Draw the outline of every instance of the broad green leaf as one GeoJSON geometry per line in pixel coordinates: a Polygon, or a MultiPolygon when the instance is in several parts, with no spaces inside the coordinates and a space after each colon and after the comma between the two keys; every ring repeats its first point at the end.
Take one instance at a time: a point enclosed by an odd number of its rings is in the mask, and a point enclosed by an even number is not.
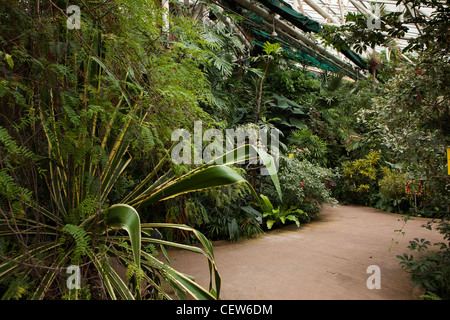
{"type": "Polygon", "coordinates": [[[268,229],[271,229],[273,225],[275,222],[275,220],[270,219],[268,220],[267,220],[266,224],[268,229]]]}
{"type": "MultiPolygon", "coordinates": [[[[116,204],[109,208],[106,214],[106,222],[109,227],[123,229],[127,231],[130,239],[135,265],[139,271],[141,267],[140,259],[141,255],[141,227],[139,215],[133,207],[125,204],[116,204]]],[[[124,290],[120,277],[117,276],[114,270],[106,270],[106,276],[108,276],[113,286],[118,289],[124,290]]],[[[139,300],[140,298],[140,283],[136,283],[136,293],[139,300]]],[[[128,295],[127,291],[122,293],[128,295]]]]}
{"type": "Polygon", "coordinates": [[[304,115],[305,113],[299,109],[298,108],[294,108],[292,111],[293,114],[296,115],[304,115]]]}
{"type": "Polygon", "coordinates": [[[255,159],[259,156],[263,163],[266,167],[279,196],[279,197],[282,202],[282,194],[277,174],[277,169],[273,157],[261,148],[258,148],[252,145],[243,145],[220,156],[212,160],[205,165],[212,165],[216,163],[224,165],[229,165],[238,163],[243,161],[247,161],[255,159]]]}
{"type": "Polygon", "coordinates": [[[210,274],[210,279],[211,279],[209,288],[211,292],[213,291],[212,286],[212,278],[213,276],[216,287],[215,291],[218,297],[220,293],[221,284],[221,280],[214,258],[213,248],[211,243],[202,233],[195,229],[186,225],[179,224],[163,223],[147,223],[142,225],[142,229],[151,228],[173,228],[193,232],[194,234],[203,246],[205,250],[201,250],[201,249],[197,247],[189,246],[173,243],[164,243],[165,245],[169,245],[181,248],[205,255],[207,257],[210,274]]]}
{"type": "Polygon", "coordinates": [[[300,120],[296,118],[292,117],[289,120],[290,124],[298,128],[299,129],[306,129],[308,128],[307,125],[306,125],[300,120]]]}
{"type": "Polygon", "coordinates": [[[126,230],[128,232],[130,239],[135,263],[138,268],[140,268],[141,236],[141,230],[140,219],[139,215],[136,210],[132,207],[128,205],[124,204],[116,204],[109,208],[106,214],[106,222],[109,228],[117,228],[126,230]]]}
{"type": "Polygon", "coordinates": [[[286,218],[287,219],[291,221],[294,221],[296,224],[298,228],[300,225],[300,223],[298,219],[295,215],[287,215],[286,218]]]}
{"type": "MultiPolygon", "coordinates": [[[[245,183],[250,186],[250,191],[254,194],[256,199],[259,199],[250,184],[241,176],[232,169],[226,166],[242,161],[254,159],[258,153],[265,165],[273,181],[279,196],[282,200],[281,190],[273,158],[262,149],[258,149],[250,145],[245,145],[231,151],[192,171],[176,179],[163,181],[158,182],[157,186],[154,184],[147,189],[134,197],[126,196],[126,203],[134,207],[142,207],[159,201],[168,199],[185,193],[240,183],[245,183]],[[217,165],[213,163],[222,163],[217,165]]],[[[141,184],[138,188],[142,190],[141,184]]]]}
{"type": "Polygon", "coordinates": [[[268,198],[268,197],[262,194],[260,194],[260,197],[263,201],[264,207],[262,208],[265,212],[270,214],[272,213],[274,209],[272,204],[268,198]]]}
{"type": "Polygon", "coordinates": [[[241,209],[250,215],[255,216],[253,217],[259,218],[261,217],[261,213],[252,207],[250,206],[242,206],[241,209]]]}
{"type": "Polygon", "coordinates": [[[145,206],[159,201],[168,199],[185,193],[202,190],[218,187],[230,185],[238,183],[248,183],[246,180],[232,169],[226,166],[220,165],[209,167],[190,173],[163,185],[156,189],[155,192],[144,198],[141,197],[142,200],[134,201],[130,201],[129,205],[138,206],[145,206]]]}
{"type": "Polygon", "coordinates": [[[201,300],[216,300],[215,296],[210,293],[202,287],[187,276],[179,272],[166,264],[165,264],[153,256],[145,252],[142,252],[143,256],[150,262],[156,266],[168,277],[175,282],[190,294],[196,299],[201,300]]]}

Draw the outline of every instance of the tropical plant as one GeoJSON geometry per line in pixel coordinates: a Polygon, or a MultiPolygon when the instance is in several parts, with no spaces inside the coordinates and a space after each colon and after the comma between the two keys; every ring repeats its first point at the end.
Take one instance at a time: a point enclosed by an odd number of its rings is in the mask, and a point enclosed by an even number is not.
{"type": "MultiPolygon", "coordinates": [[[[105,156],[106,162],[93,161],[95,153],[91,151],[78,163],[71,163],[69,155],[61,152],[63,143],[67,143],[55,125],[56,119],[50,115],[44,118],[41,113],[40,121],[45,129],[48,145],[49,159],[57,159],[58,166],[49,161],[49,174],[45,175],[56,215],[35,201],[31,192],[17,184],[7,170],[2,169],[2,195],[5,205],[1,210],[3,216],[2,236],[9,237],[41,239],[33,243],[21,241],[19,247],[12,245],[8,253],[17,252],[4,261],[0,266],[2,276],[22,272],[27,275],[34,270],[43,279],[36,284],[31,299],[42,299],[54,285],[58,272],[69,264],[81,264],[89,273],[94,268],[102,280],[107,296],[102,297],[128,299],[141,298],[141,283],[144,279],[154,292],[167,298],[155,277],[158,273],[174,287],[177,294],[183,299],[183,290],[200,299],[218,297],[220,290],[220,280],[214,260],[211,244],[201,233],[187,226],[161,223],[145,223],[141,225],[139,215],[135,209],[189,192],[247,181],[226,165],[216,165],[206,164],[179,177],[174,176],[172,171],[167,172],[154,182],[150,183],[157,173],[169,159],[169,152],[154,168],[122,201],[123,204],[108,206],[108,196],[119,176],[126,168],[131,160],[126,155],[131,143],[131,139],[124,139],[125,131],[110,142],[113,147],[105,156]],[[209,291],[203,289],[190,279],[172,268],[141,248],[142,243],[177,247],[203,253],[207,258],[215,288],[210,285],[209,291]],[[191,231],[205,247],[204,251],[196,247],[188,246],[153,238],[144,232],[149,229],[166,227],[191,231]],[[132,271],[128,276],[132,284],[131,289],[110,265],[108,259],[114,255],[132,271]],[[128,236],[109,233],[110,228],[127,230],[128,236]],[[100,178],[96,181],[82,182],[84,176],[100,178]],[[41,218],[34,221],[28,216],[30,211],[41,218]],[[76,179],[67,180],[69,171],[76,179]],[[30,222],[34,227],[33,231],[28,230],[30,222]],[[42,275],[39,271],[40,267],[46,270],[42,275]],[[94,187],[97,183],[100,187],[97,192],[94,187]],[[70,196],[72,190],[77,190],[74,196],[70,196]],[[127,242],[128,237],[131,245],[131,252],[127,242]],[[141,231],[147,236],[141,238],[141,231]]],[[[15,148],[15,141],[10,137],[5,144],[15,148]]],[[[17,147],[17,152],[24,156],[30,156],[30,152],[23,152],[17,147]]],[[[105,136],[99,141],[107,141],[108,131],[105,136]]],[[[248,152],[242,157],[237,159],[248,159],[248,152]]],[[[14,290],[8,287],[7,292],[14,290]]]]}
{"type": "Polygon", "coordinates": [[[277,68],[267,75],[267,81],[270,85],[272,91],[281,96],[285,97],[291,101],[299,103],[311,95],[319,92],[321,85],[320,81],[315,74],[311,73],[299,68],[294,64],[287,64],[286,68],[277,68]]]}
{"type": "Polygon", "coordinates": [[[288,140],[296,156],[300,160],[308,160],[309,162],[323,166],[326,166],[327,160],[326,156],[327,150],[327,145],[319,136],[315,135],[308,129],[304,129],[302,130],[295,130],[289,135],[288,140]]]}
{"type": "Polygon", "coordinates": [[[380,172],[379,168],[379,164],[381,157],[380,153],[375,151],[371,151],[363,158],[345,162],[342,165],[342,169],[339,193],[340,199],[348,202],[369,205],[373,205],[376,196],[378,196],[378,181],[380,172]]]}
{"type": "Polygon", "coordinates": [[[433,228],[433,223],[438,224],[434,227],[443,235],[444,241],[432,244],[424,238],[419,239],[417,238],[409,241],[410,245],[408,247],[411,252],[417,252],[416,256],[406,253],[402,255],[397,255],[397,258],[401,260],[400,264],[404,270],[411,274],[411,281],[417,286],[426,290],[426,293],[422,297],[426,299],[440,300],[442,299],[446,300],[450,299],[450,248],[449,244],[450,236],[450,224],[448,219],[442,219],[439,223],[430,221],[424,227],[430,230],[433,228]],[[429,247],[434,245],[434,249],[429,247]]]}
{"type": "Polygon", "coordinates": [[[279,178],[283,200],[281,201],[272,195],[276,194],[274,187],[267,179],[261,179],[261,193],[269,197],[270,201],[274,204],[274,207],[281,207],[283,211],[295,207],[294,211],[298,208],[307,214],[298,215],[300,222],[308,222],[319,213],[321,208],[325,205],[334,205],[338,202],[331,196],[331,190],[326,187],[326,180],[332,181],[336,178],[336,174],[332,169],[326,168],[313,164],[306,160],[299,160],[294,157],[292,159],[288,156],[282,155],[279,160],[278,178],[279,178]]]}
{"type": "Polygon", "coordinates": [[[294,221],[298,228],[300,225],[299,216],[304,215],[308,215],[304,211],[300,209],[295,206],[290,206],[288,209],[284,206],[279,206],[276,208],[274,208],[269,198],[262,194],[259,196],[262,200],[258,205],[262,211],[262,215],[266,222],[267,229],[271,229],[275,224],[285,224],[287,220],[294,221]]]}
{"type": "Polygon", "coordinates": [[[386,95],[377,98],[371,110],[360,110],[360,119],[371,131],[371,136],[377,136],[380,144],[390,152],[391,162],[400,161],[407,165],[405,169],[414,179],[427,179],[427,196],[425,205],[426,211],[432,211],[441,214],[449,211],[448,203],[448,190],[450,183],[446,170],[446,149],[449,145],[449,111],[446,102],[449,98],[449,79],[444,75],[448,73],[448,65],[446,58],[432,52],[431,47],[429,51],[424,52],[418,60],[416,65],[410,65],[398,70],[397,75],[386,84],[386,95]]]}
{"type": "Polygon", "coordinates": [[[263,51],[265,54],[261,56],[264,60],[264,64],[265,64],[263,73],[260,81],[257,98],[256,111],[255,123],[257,123],[260,118],[265,110],[262,105],[263,87],[264,81],[267,74],[271,65],[271,62],[281,55],[283,49],[279,43],[275,43],[265,42],[263,46],[263,51]]]}
{"type": "MultiPolygon", "coordinates": [[[[11,248],[11,252],[19,252],[1,264],[0,268],[2,276],[19,272],[29,273],[34,269],[44,268],[49,262],[48,268],[31,298],[44,298],[56,279],[57,271],[67,264],[81,264],[88,269],[94,266],[101,278],[109,298],[133,299],[141,297],[141,280],[145,279],[154,291],[167,297],[155,279],[156,272],[167,280],[182,298],[183,289],[197,298],[216,298],[220,291],[220,279],[214,261],[211,244],[201,233],[187,226],[161,223],[145,223],[141,225],[138,213],[132,206],[141,207],[188,192],[217,187],[246,181],[226,165],[206,165],[196,169],[180,177],[173,177],[171,170],[163,175],[153,183],[149,183],[168,158],[168,153],[148,176],[130,193],[121,201],[125,203],[107,207],[107,197],[120,172],[124,171],[129,161],[123,159],[131,141],[120,136],[113,143],[114,147],[108,157],[109,161],[105,167],[91,162],[86,158],[80,166],[94,170],[88,173],[94,176],[96,170],[104,182],[98,193],[90,193],[87,189],[85,199],[72,209],[68,210],[71,201],[63,196],[69,194],[63,172],[74,168],[64,160],[67,156],[58,152],[63,141],[56,131],[47,131],[48,138],[50,155],[59,158],[59,165],[55,169],[50,162],[51,181],[48,182],[53,204],[58,210],[57,216],[35,202],[30,191],[17,185],[7,171],[2,169],[2,194],[7,206],[21,208],[22,212],[1,210],[3,215],[2,236],[9,237],[37,237],[41,240],[35,244],[21,242],[22,248],[11,248]],[[160,261],[152,255],[141,249],[142,243],[177,247],[205,254],[216,286],[215,290],[210,286],[210,292],[203,289],[188,278],[160,261]],[[147,233],[142,239],[140,234],[148,229],[162,227],[181,229],[192,232],[204,246],[205,251],[196,247],[188,246],[153,238],[147,233]],[[107,261],[110,256],[116,256],[130,269],[134,285],[131,290],[107,261]],[[112,235],[107,231],[112,228],[120,228],[126,230],[131,244],[131,257],[128,245],[123,235],[112,235]],[[32,221],[25,212],[31,210],[41,217],[38,221],[32,221]],[[35,225],[36,231],[22,230],[31,223],[35,225]],[[12,225],[7,222],[12,219],[12,225]]],[[[75,180],[70,188],[82,188],[75,180]]],[[[10,139],[9,144],[14,146],[14,140],[10,139]]]]}
{"type": "MultiPolygon", "coordinates": [[[[0,125],[0,233],[2,237],[0,251],[0,292],[4,298],[41,299],[125,299],[170,298],[163,288],[162,281],[168,282],[178,297],[185,298],[188,293],[197,299],[217,299],[220,293],[220,279],[210,243],[201,233],[186,225],[141,220],[137,210],[156,210],[150,205],[190,192],[239,183],[247,183],[245,179],[227,165],[249,158],[249,147],[238,157],[228,157],[221,166],[209,163],[182,173],[170,163],[170,152],[165,149],[163,141],[174,126],[188,122],[189,116],[204,116],[199,107],[199,100],[206,98],[204,78],[198,68],[199,54],[179,45],[169,49],[159,43],[160,31],[148,19],[160,21],[161,9],[148,2],[140,2],[146,9],[120,1],[112,7],[105,3],[90,10],[84,6],[83,32],[61,33],[60,23],[66,21],[59,13],[64,11],[52,2],[36,8],[28,3],[9,2],[9,6],[2,3],[2,28],[10,28],[12,19],[17,19],[26,36],[0,39],[6,54],[0,65],[2,74],[0,95],[2,99],[0,125]],[[209,289],[204,289],[189,277],[175,270],[156,256],[155,246],[166,256],[165,246],[173,246],[205,255],[211,272],[209,289]],[[157,229],[168,228],[191,232],[204,248],[163,240],[158,234],[157,229]],[[60,279],[71,264],[78,266],[83,277],[81,289],[68,289],[60,279]],[[39,34],[43,44],[51,43],[49,54],[38,46],[29,46],[33,35],[39,34]],[[137,160],[141,175],[128,179],[127,170],[132,169],[133,160],[137,160]],[[101,33],[95,22],[102,19],[110,33],[101,33]],[[140,31],[134,34],[136,26],[125,17],[142,17],[136,21],[140,31]],[[27,13],[30,8],[35,19],[32,24],[27,13]],[[179,72],[167,73],[167,67],[178,68],[179,72]],[[108,18],[118,22],[122,28],[110,24],[108,18]],[[114,262],[127,269],[123,274],[114,262]],[[45,25],[45,32],[36,32],[45,25]]],[[[276,177],[268,155],[260,153],[275,181],[276,177]]],[[[194,32],[186,22],[183,32],[194,32]]],[[[172,32],[178,29],[174,22],[172,32]]]]}
{"type": "MultiPolygon", "coordinates": [[[[193,193],[186,196],[184,205],[174,206],[171,215],[176,219],[180,217],[190,222],[186,224],[193,226],[211,240],[226,239],[235,241],[243,237],[248,238],[259,235],[262,231],[260,225],[262,222],[262,214],[247,204],[252,201],[252,197],[247,184],[235,184],[235,185],[207,190],[200,193],[193,193]],[[184,214],[180,214],[180,210],[184,210],[184,214]]],[[[245,169],[240,169],[240,174],[245,177],[245,169]]]]}
{"type": "Polygon", "coordinates": [[[381,167],[382,175],[383,175],[378,182],[379,187],[380,199],[376,206],[378,208],[390,212],[394,211],[398,213],[405,213],[403,212],[409,208],[408,203],[405,191],[405,182],[407,181],[405,173],[400,171],[403,169],[403,166],[398,164],[392,164],[388,163],[391,167],[381,167]]]}
{"type": "Polygon", "coordinates": [[[269,102],[270,110],[270,116],[272,121],[281,129],[285,132],[289,130],[296,129],[303,129],[308,127],[301,120],[307,118],[305,108],[290,100],[285,97],[278,94],[273,94],[273,98],[271,102],[269,102]]]}

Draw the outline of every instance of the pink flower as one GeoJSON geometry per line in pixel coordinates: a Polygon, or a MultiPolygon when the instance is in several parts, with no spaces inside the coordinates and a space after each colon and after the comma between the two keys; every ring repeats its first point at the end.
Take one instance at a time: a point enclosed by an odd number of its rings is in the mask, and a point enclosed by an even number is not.
{"type": "Polygon", "coordinates": [[[303,151],[299,148],[296,149],[300,152],[301,152],[303,151]]]}
{"type": "Polygon", "coordinates": [[[301,186],[303,187],[305,185],[304,182],[301,182],[301,186]]]}

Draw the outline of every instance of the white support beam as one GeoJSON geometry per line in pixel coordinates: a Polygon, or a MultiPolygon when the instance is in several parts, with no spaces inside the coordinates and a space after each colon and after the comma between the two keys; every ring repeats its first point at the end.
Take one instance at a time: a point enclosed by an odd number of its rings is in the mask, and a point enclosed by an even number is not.
{"type": "Polygon", "coordinates": [[[323,17],[333,23],[338,24],[339,24],[339,21],[333,17],[325,11],[318,5],[312,0],[302,0],[306,3],[313,9],[323,17]]]}
{"type": "Polygon", "coordinates": [[[354,0],[349,0],[360,13],[367,15],[369,15],[372,19],[379,20],[379,16],[378,18],[374,13],[369,10],[368,10],[361,4],[354,0]]]}
{"type": "Polygon", "coordinates": [[[301,0],[297,0],[298,4],[298,9],[299,9],[301,13],[305,15],[305,11],[304,11],[302,2],[301,0]]]}
{"type": "Polygon", "coordinates": [[[336,12],[333,11],[331,2],[329,1],[331,0],[328,0],[328,3],[326,3],[322,0],[319,0],[319,1],[322,5],[321,4],[321,8],[322,6],[326,8],[325,12],[326,12],[331,16],[334,18],[336,17],[336,12]]]}
{"type": "Polygon", "coordinates": [[[344,70],[351,74],[356,75],[360,78],[366,78],[363,74],[357,70],[349,63],[345,62],[326,50],[322,47],[315,43],[296,29],[285,23],[281,20],[275,17],[267,11],[260,7],[255,5],[248,0],[233,0],[237,3],[247,9],[256,13],[257,14],[269,23],[273,25],[274,24],[293,38],[298,40],[318,53],[326,58],[331,60],[343,70],[344,70]]]}
{"type": "Polygon", "coordinates": [[[163,20],[164,26],[163,24],[162,30],[167,33],[168,33],[170,28],[169,23],[169,4],[170,6],[169,0],[162,0],[163,14],[163,20]]]}
{"type": "Polygon", "coordinates": [[[345,22],[345,17],[347,13],[345,7],[344,9],[343,0],[338,0],[338,3],[340,11],[340,15],[341,23],[344,24],[345,22]]]}

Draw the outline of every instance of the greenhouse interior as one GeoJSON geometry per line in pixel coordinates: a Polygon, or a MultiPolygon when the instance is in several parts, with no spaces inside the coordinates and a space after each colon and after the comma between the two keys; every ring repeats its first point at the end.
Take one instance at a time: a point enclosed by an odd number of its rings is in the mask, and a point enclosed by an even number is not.
{"type": "MultiPolygon", "coordinates": [[[[0,294],[1,300],[206,300],[235,301],[235,308],[228,304],[217,305],[161,304],[167,314],[208,316],[241,314],[276,315],[281,308],[267,304],[237,305],[238,300],[449,300],[450,287],[450,5],[443,0],[4,0],[0,1],[0,294]]],[[[284,307],[291,312],[296,308],[289,304],[284,307]]]]}

